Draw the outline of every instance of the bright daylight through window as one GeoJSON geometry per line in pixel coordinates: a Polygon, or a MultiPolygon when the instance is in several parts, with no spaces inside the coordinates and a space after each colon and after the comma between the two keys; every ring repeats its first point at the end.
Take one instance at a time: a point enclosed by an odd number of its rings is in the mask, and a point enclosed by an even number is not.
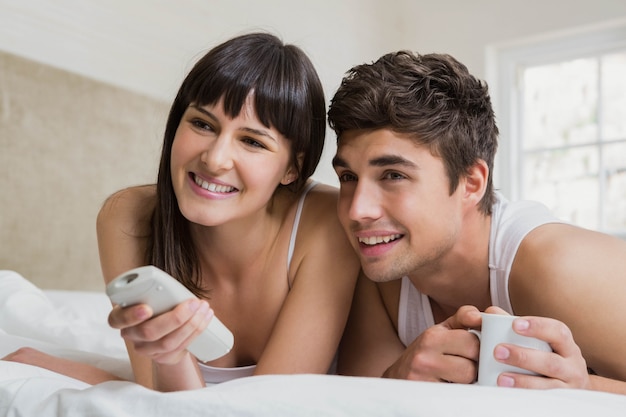
{"type": "Polygon", "coordinates": [[[626,51],[525,68],[523,72],[522,101],[519,114],[521,139],[519,148],[521,160],[520,190],[523,198],[539,200],[547,204],[559,217],[588,228],[615,233],[626,230],[626,51]]]}
{"type": "Polygon", "coordinates": [[[591,34],[586,39],[584,34],[509,48],[497,56],[499,94],[497,98],[501,105],[495,112],[505,112],[501,120],[501,150],[504,154],[504,160],[499,161],[505,172],[500,186],[512,199],[528,199],[542,201],[560,218],[581,226],[626,238],[626,25],[591,34]]]}

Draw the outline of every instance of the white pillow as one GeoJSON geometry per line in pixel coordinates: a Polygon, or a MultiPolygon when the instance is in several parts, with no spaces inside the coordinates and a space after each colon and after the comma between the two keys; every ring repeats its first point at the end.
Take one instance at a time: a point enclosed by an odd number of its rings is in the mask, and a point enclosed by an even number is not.
{"type": "Polygon", "coordinates": [[[119,331],[108,326],[107,318],[111,305],[105,294],[96,292],[51,290],[43,291],[14,271],[0,271],[0,331],[0,358],[22,346],[29,346],[57,356],[92,364],[125,378],[132,378],[127,352],[119,331]]]}

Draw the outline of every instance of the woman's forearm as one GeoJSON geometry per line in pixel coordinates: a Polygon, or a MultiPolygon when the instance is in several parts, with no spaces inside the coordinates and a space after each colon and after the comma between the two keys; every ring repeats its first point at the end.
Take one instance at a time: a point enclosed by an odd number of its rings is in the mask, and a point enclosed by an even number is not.
{"type": "Polygon", "coordinates": [[[186,357],[182,361],[177,364],[160,364],[153,361],[153,366],[154,388],[159,391],[165,392],[187,390],[197,389],[205,387],[205,384],[198,367],[196,360],[191,354],[187,353],[186,357]]]}

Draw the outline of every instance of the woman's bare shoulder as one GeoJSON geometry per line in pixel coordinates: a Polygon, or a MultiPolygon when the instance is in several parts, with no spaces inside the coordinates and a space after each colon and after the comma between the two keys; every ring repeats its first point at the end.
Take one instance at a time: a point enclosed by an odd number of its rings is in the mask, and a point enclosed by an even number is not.
{"type": "Polygon", "coordinates": [[[327,218],[329,214],[333,217],[337,218],[337,203],[339,192],[338,188],[328,184],[318,183],[315,187],[311,189],[307,195],[304,203],[306,208],[313,208],[307,212],[308,217],[313,217],[318,219],[327,218]]]}
{"type": "Polygon", "coordinates": [[[98,227],[116,225],[121,228],[132,234],[145,235],[148,231],[151,217],[155,207],[156,201],[156,187],[153,185],[146,185],[126,188],[116,192],[106,199],[98,214],[97,221],[98,227]]]}
{"type": "Polygon", "coordinates": [[[338,189],[331,185],[320,183],[310,190],[305,199],[299,226],[299,235],[307,238],[304,240],[314,240],[322,238],[336,238],[345,239],[344,233],[338,218],[337,213],[338,189]]]}
{"type": "Polygon", "coordinates": [[[124,189],[113,194],[105,201],[97,217],[97,233],[100,261],[105,282],[109,282],[124,271],[140,266],[145,265],[148,240],[151,235],[151,220],[156,200],[155,186],[139,186],[124,189]]]}

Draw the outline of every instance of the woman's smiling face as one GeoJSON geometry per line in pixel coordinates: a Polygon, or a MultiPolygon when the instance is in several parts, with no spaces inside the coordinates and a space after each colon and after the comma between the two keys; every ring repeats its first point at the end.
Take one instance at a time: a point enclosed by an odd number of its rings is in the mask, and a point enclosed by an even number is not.
{"type": "Polygon", "coordinates": [[[191,104],[186,110],[177,129],[171,152],[171,173],[174,190],[181,212],[189,221],[208,226],[220,225],[252,214],[266,206],[280,183],[287,184],[295,178],[291,154],[291,143],[273,127],[266,127],[257,118],[251,94],[238,115],[232,118],[225,114],[221,100],[214,105],[198,106],[191,104]]]}

